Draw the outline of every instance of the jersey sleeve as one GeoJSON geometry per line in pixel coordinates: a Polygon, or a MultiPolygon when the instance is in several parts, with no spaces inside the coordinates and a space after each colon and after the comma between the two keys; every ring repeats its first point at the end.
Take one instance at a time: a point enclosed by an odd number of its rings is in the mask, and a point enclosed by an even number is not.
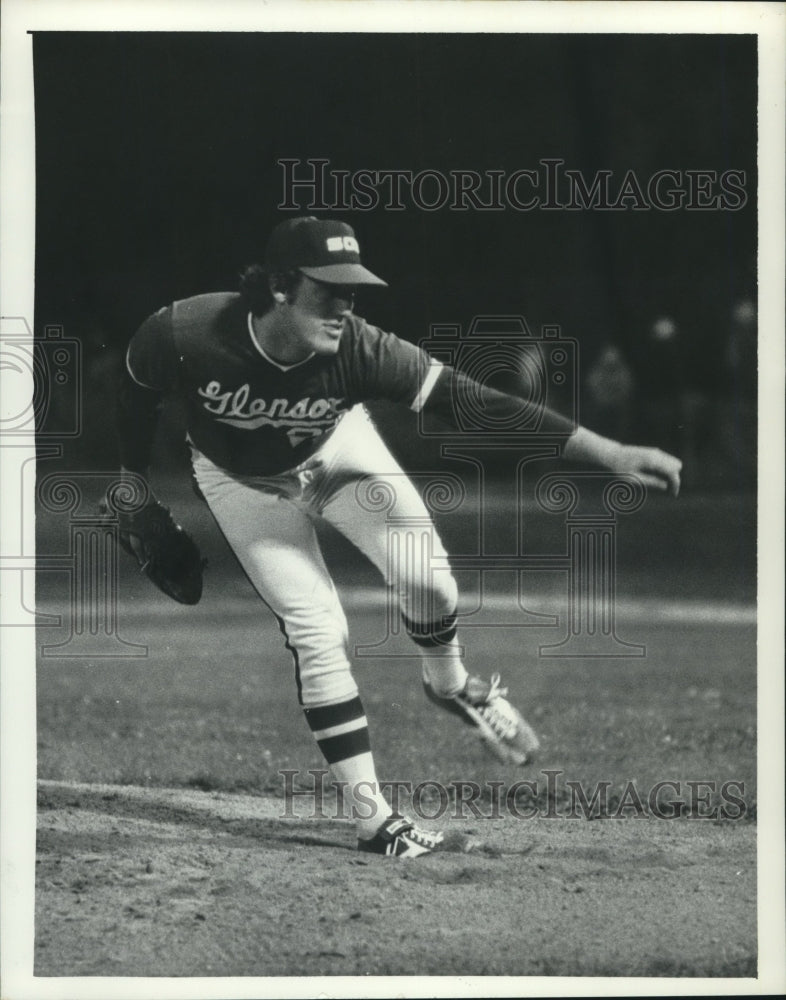
{"type": "Polygon", "coordinates": [[[405,404],[414,411],[438,418],[454,430],[462,430],[460,412],[464,400],[471,399],[491,421],[521,422],[543,434],[569,435],[575,432],[575,425],[553,410],[540,406],[535,409],[520,397],[486,386],[432,357],[422,349],[395,336],[367,325],[362,329],[360,365],[368,398],[384,399],[405,404]]]}
{"type": "Polygon", "coordinates": [[[357,395],[362,400],[383,399],[413,407],[429,374],[431,360],[427,354],[416,346],[378,328],[363,323],[355,346],[353,367],[357,382],[357,395]]]}
{"type": "Polygon", "coordinates": [[[135,333],[128,347],[125,365],[118,388],[116,416],[116,426],[121,466],[132,471],[144,472],[148,466],[163,396],[174,387],[177,379],[177,360],[171,318],[171,307],[167,307],[150,316],[135,333]]]}

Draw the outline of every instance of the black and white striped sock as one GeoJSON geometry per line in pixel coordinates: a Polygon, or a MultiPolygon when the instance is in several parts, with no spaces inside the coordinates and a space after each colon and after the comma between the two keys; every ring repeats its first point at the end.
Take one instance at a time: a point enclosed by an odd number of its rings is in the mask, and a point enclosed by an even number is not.
{"type": "Polygon", "coordinates": [[[349,700],[330,705],[303,709],[306,719],[335,781],[341,782],[350,812],[355,821],[359,837],[366,839],[372,837],[381,824],[390,816],[392,811],[380,792],[371,747],[367,720],[359,695],[349,700]]]}

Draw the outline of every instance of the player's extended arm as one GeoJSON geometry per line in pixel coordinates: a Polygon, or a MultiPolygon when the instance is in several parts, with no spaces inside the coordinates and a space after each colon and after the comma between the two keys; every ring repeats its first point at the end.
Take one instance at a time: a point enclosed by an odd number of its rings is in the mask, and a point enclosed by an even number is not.
{"type": "Polygon", "coordinates": [[[614,472],[632,474],[638,477],[646,487],[668,492],[677,497],[680,487],[680,475],[682,464],[679,459],[657,448],[644,446],[626,445],[611,439],[603,437],[583,427],[579,427],[567,440],[563,450],[563,457],[569,460],[591,463],[614,472]]]}
{"type": "MultiPolygon", "coordinates": [[[[562,456],[568,460],[591,464],[614,472],[636,475],[645,486],[677,495],[680,487],[680,473],[682,465],[679,459],[656,448],[628,445],[601,436],[583,427],[576,428],[572,423],[554,411],[544,407],[539,410],[538,433],[564,435],[566,440],[562,456]]],[[[426,397],[420,404],[425,410],[432,412],[453,426],[457,426],[456,415],[457,399],[463,395],[474,398],[477,406],[481,406],[490,418],[516,417],[521,415],[522,399],[480,384],[447,366],[439,366],[426,397]]]]}

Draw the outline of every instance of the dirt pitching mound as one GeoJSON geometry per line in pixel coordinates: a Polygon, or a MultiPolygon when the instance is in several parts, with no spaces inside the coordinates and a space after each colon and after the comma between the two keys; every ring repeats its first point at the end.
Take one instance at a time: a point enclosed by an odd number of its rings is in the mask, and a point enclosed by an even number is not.
{"type": "Polygon", "coordinates": [[[443,821],[452,850],[410,862],[356,854],[353,826],[345,820],[310,818],[307,802],[285,814],[285,800],[227,793],[40,781],[39,788],[36,899],[36,976],[120,976],[526,975],[749,976],[756,975],[755,827],[752,823],[644,820],[482,819],[443,821]]]}

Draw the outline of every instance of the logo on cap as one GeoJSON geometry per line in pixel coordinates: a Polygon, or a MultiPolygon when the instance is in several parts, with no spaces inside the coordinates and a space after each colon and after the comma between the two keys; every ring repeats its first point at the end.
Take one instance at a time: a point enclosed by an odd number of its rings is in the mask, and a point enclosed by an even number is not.
{"type": "Polygon", "coordinates": [[[336,236],[327,238],[326,242],[327,248],[330,252],[340,252],[345,251],[360,254],[359,245],[355,237],[351,236],[336,236]]]}
{"type": "Polygon", "coordinates": [[[275,228],[269,240],[265,256],[266,267],[269,272],[297,269],[308,277],[327,283],[343,285],[386,285],[384,281],[361,265],[359,245],[353,230],[348,224],[335,220],[319,219],[310,216],[284,220],[275,228]]]}

